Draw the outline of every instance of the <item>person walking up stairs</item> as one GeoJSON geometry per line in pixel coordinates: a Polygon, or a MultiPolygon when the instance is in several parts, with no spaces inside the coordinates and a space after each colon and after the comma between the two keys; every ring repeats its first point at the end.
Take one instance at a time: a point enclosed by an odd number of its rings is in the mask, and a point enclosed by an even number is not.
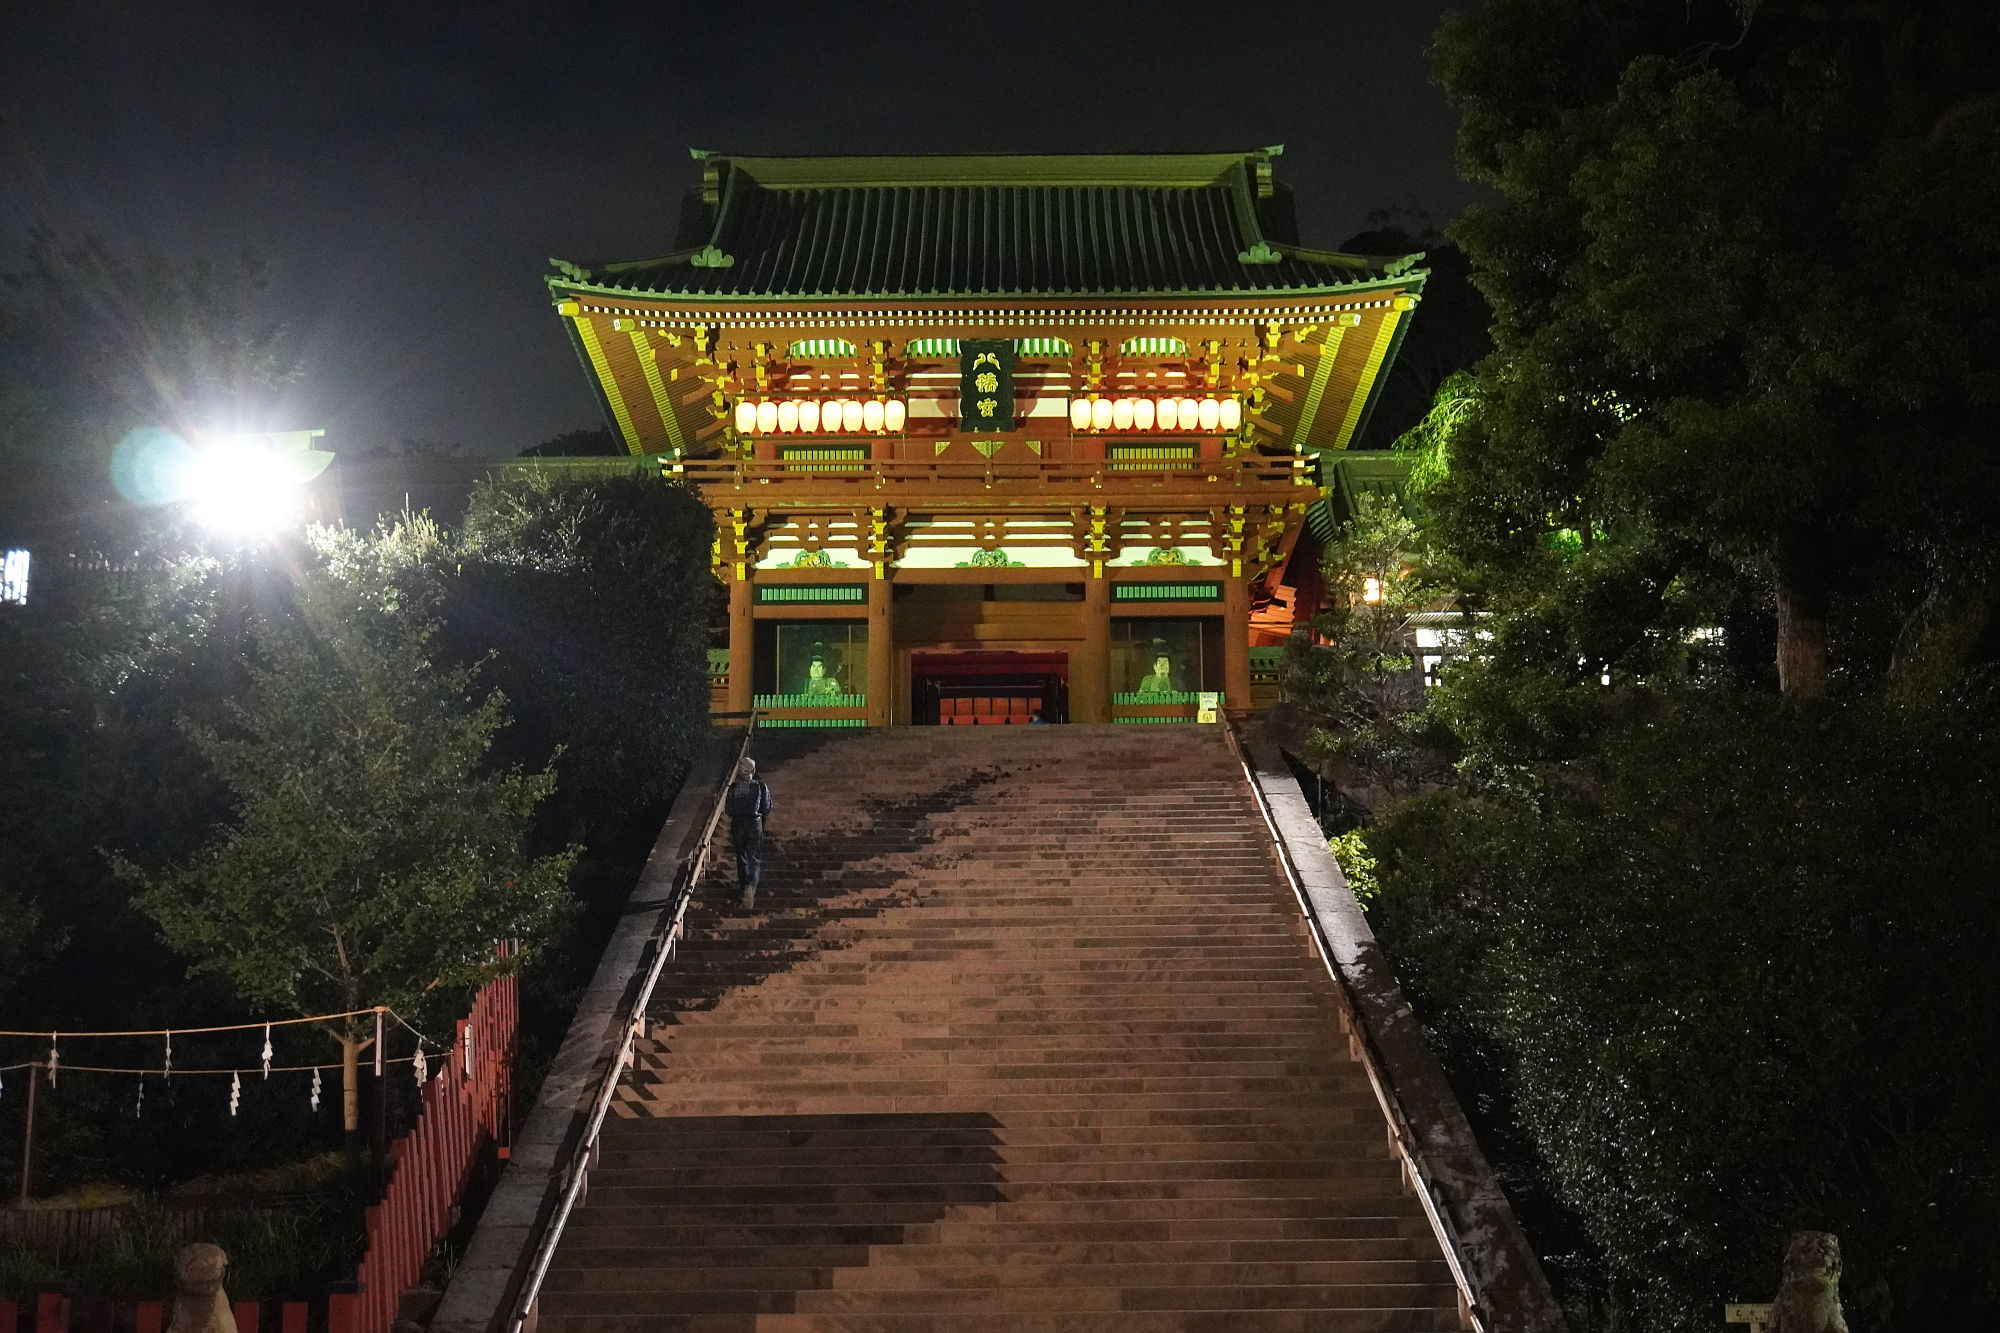
{"type": "Polygon", "coordinates": [[[728,817],[741,905],[745,910],[752,909],[762,869],[764,825],[773,808],[773,800],[768,785],[756,777],[756,760],[746,757],[741,759],[725,800],[728,817]]]}
{"type": "Polygon", "coordinates": [[[1382,1114],[1337,1025],[1333,997],[1232,752],[1217,728],[1069,727],[762,734],[756,744],[780,817],[768,832],[762,892],[724,880],[702,887],[682,951],[654,997],[653,1027],[607,1123],[587,1198],[565,1232],[541,1298],[539,1333],[1430,1333],[1466,1329],[1449,1268],[1390,1152],[1382,1114]]]}

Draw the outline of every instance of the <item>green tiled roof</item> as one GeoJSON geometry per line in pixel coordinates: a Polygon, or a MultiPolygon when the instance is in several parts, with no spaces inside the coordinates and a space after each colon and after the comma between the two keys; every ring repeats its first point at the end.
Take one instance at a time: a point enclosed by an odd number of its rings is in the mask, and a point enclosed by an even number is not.
{"type": "Polygon", "coordinates": [[[707,187],[691,196],[681,249],[657,259],[586,265],[560,263],[552,283],[564,287],[671,296],[747,298],[898,296],[1079,296],[1125,294],[1248,294],[1324,290],[1382,281],[1406,273],[1417,257],[1359,257],[1300,249],[1276,233],[1268,152],[1232,155],[1163,155],[1152,157],[704,159],[707,187]]]}

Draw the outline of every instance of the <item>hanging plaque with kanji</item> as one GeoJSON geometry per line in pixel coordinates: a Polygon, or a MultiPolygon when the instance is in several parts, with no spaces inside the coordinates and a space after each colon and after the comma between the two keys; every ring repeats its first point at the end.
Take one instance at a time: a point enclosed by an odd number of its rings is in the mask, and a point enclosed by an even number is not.
{"type": "Polygon", "coordinates": [[[972,431],[1005,431],[1014,429],[1012,370],[1015,344],[1007,339],[977,340],[960,341],[961,371],[960,400],[961,429],[972,431]]]}

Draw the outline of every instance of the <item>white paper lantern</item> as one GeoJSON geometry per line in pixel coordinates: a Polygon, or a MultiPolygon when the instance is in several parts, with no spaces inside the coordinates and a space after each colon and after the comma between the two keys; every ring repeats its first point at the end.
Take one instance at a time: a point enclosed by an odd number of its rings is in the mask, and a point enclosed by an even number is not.
{"type": "Polygon", "coordinates": [[[864,412],[862,403],[858,400],[843,400],[841,408],[841,422],[843,430],[850,432],[858,432],[863,428],[864,412]]]}
{"type": "Polygon", "coordinates": [[[1077,430],[1086,429],[1090,426],[1092,413],[1090,400],[1083,398],[1072,398],[1069,403],[1069,415],[1072,428],[1077,430]]]}
{"type": "Polygon", "coordinates": [[[782,432],[795,432],[799,426],[799,406],[796,401],[786,400],[778,403],[777,416],[778,429],[782,432]]]}
{"type": "Polygon", "coordinates": [[[872,432],[882,430],[884,422],[884,404],[879,400],[869,400],[863,404],[863,425],[865,429],[872,432]]]}
{"type": "Polygon", "coordinates": [[[821,409],[821,427],[823,432],[832,433],[842,429],[842,412],[843,400],[832,399],[824,402],[821,409]]]}
{"type": "Polygon", "coordinates": [[[1110,428],[1113,420],[1114,410],[1111,400],[1100,398],[1091,402],[1091,423],[1093,428],[1101,430],[1110,428]]]}
{"type": "Polygon", "coordinates": [[[1179,416],[1177,399],[1169,397],[1158,400],[1157,408],[1157,423],[1160,429],[1172,430],[1177,427],[1179,416]]]}
{"type": "Polygon", "coordinates": [[[906,422],[906,404],[901,400],[891,400],[884,404],[883,427],[890,432],[899,432],[903,430],[906,422]]]}
{"type": "Polygon", "coordinates": [[[798,403],[798,430],[807,433],[816,433],[820,429],[821,419],[820,403],[816,400],[806,399],[798,403]]]}
{"type": "Polygon", "coordinates": [[[737,402],[734,412],[734,425],[739,433],[748,434],[755,431],[757,419],[757,407],[755,403],[746,400],[737,402]]]}
{"type": "Polygon", "coordinates": [[[776,403],[768,400],[758,404],[756,411],[756,424],[759,432],[767,434],[775,432],[778,424],[778,409],[776,403]]]}
{"type": "Polygon", "coordinates": [[[1156,411],[1154,401],[1148,398],[1140,398],[1133,401],[1133,428],[1141,430],[1150,430],[1154,428],[1156,411]]]}
{"type": "Polygon", "coordinates": [[[1133,401],[1129,399],[1120,399],[1113,402],[1112,422],[1114,429],[1127,430],[1132,428],[1134,417],[1133,401]]]}
{"type": "Polygon", "coordinates": [[[1192,431],[1197,428],[1199,416],[1199,402],[1192,398],[1180,398],[1178,402],[1179,429],[1192,431]]]}
{"type": "Polygon", "coordinates": [[[1231,397],[1220,401],[1219,422],[1222,429],[1235,432],[1242,424],[1242,406],[1240,400],[1231,397]]]}
{"type": "Polygon", "coordinates": [[[1200,401],[1199,416],[1200,428],[1205,431],[1214,431],[1219,428],[1220,414],[1220,405],[1217,399],[1206,398],[1200,401]]]}

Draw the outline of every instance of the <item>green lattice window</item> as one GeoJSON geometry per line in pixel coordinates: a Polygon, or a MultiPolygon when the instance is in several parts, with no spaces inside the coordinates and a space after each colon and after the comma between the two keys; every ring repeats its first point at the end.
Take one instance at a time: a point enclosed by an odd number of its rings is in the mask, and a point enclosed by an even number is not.
{"type": "MultiPolygon", "coordinates": [[[[1072,354],[1072,346],[1067,340],[1055,337],[1033,337],[1014,340],[1016,355],[1022,357],[1066,357],[1072,354]]],[[[908,356],[922,358],[951,358],[959,355],[959,340],[955,338],[927,337],[912,340],[905,351],[908,356]]]]}
{"type": "Polygon", "coordinates": [[[759,585],[756,590],[758,604],[790,603],[801,604],[861,603],[866,601],[866,588],[859,584],[819,585],[759,585]]]}
{"type": "Polygon", "coordinates": [[[1159,470],[1163,468],[1177,469],[1192,465],[1197,456],[1194,444],[1114,444],[1106,447],[1110,470],[1159,470]]]}
{"type": "Polygon", "coordinates": [[[862,718],[838,718],[795,717],[791,718],[759,718],[758,725],[759,730],[780,729],[818,729],[863,728],[869,724],[862,718]]]}
{"type": "Polygon", "coordinates": [[[856,345],[848,340],[835,338],[797,340],[790,346],[789,357],[796,359],[852,358],[857,355],[856,345]]]}
{"type": "Polygon", "coordinates": [[[1126,340],[1119,349],[1124,355],[1155,356],[1185,355],[1189,350],[1184,339],[1169,336],[1138,336],[1126,340]]]}
{"type": "Polygon", "coordinates": [[[1217,583],[1155,583],[1119,582],[1113,584],[1111,591],[1113,602],[1164,601],[1193,601],[1220,600],[1222,593],[1221,585],[1217,583]]]}
{"type": "Polygon", "coordinates": [[[866,470],[869,448],[864,445],[815,445],[811,446],[781,446],[780,459],[789,471],[816,472],[857,472],[866,470]]]}

